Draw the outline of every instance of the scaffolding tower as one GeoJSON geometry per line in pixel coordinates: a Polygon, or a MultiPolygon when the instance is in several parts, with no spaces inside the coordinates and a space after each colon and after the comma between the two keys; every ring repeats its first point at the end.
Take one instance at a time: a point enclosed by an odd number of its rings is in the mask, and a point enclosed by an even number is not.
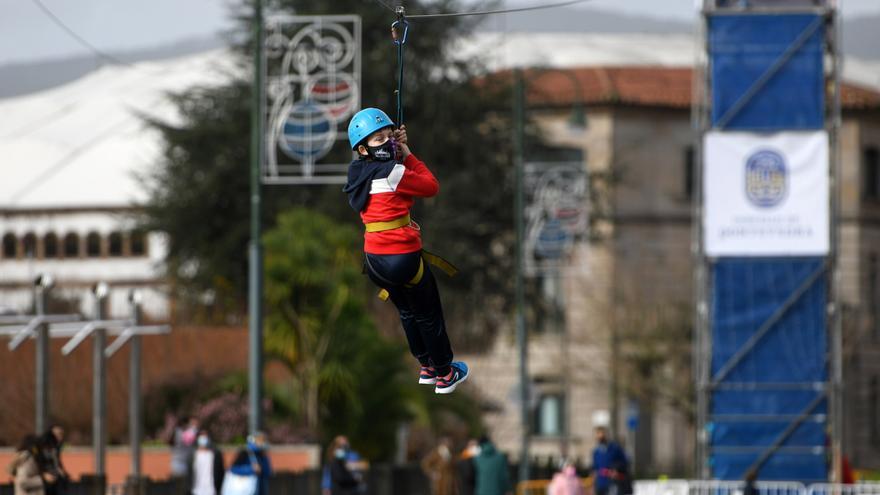
{"type": "Polygon", "coordinates": [[[752,470],[762,479],[786,479],[808,481],[840,480],[843,411],[838,251],[839,188],[840,70],[840,32],[836,0],[703,0],[697,64],[694,73],[693,126],[696,132],[697,184],[694,205],[695,306],[694,365],[697,400],[696,475],[703,479],[741,479],[752,470]],[[710,133],[739,132],[760,137],[780,131],[827,131],[828,155],[828,251],[814,256],[718,256],[706,251],[705,142],[710,133]],[[798,99],[797,91],[786,92],[786,81],[793,77],[809,78],[816,75],[818,86],[798,99]],[[811,75],[810,60],[818,63],[818,73],[811,75]],[[789,381],[773,380],[788,375],[789,381]]]}

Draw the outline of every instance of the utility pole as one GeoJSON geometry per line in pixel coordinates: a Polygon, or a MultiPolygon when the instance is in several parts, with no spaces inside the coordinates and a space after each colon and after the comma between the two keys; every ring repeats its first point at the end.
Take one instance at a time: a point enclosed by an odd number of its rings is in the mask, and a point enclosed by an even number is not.
{"type": "Polygon", "coordinates": [[[251,215],[251,237],[249,247],[249,409],[249,432],[254,433],[260,429],[262,424],[261,403],[263,359],[263,337],[262,298],[263,289],[261,227],[261,178],[263,126],[262,100],[263,58],[263,36],[262,0],[254,0],[253,35],[253,53],[254,81],[252,89],[250,171],[251,215]]]}
{"type": "MultiPolygon", "coordinates": [[[[141,376],[141,362],[142,358],[141,335],[135,335],[131,337],[129,371],[129,440],[131,452],[131,459],[130,476],[136,489],[132,493],[138,494],[142,493],[140,489],[141,466],[142,416],[141,376]]],[[[136,326],[140,325],[142,319],[140,303],[141,299],[140,293],[131,290],[129,297],[132,325],[136,326]]]]}
{"type": "MultiPolygon", "coordinates": [[[[105,474],[106,447],[106,365],[105,351],[107,335],[107,329],[99,327],[95,329],[92,343],[93,349],[93,439],[95,474],[100,476],[105,474]]],[[[102,282],[94,286],[93,293],[95,298],[94,319],[100,321],[105,319],[105,303],[108,290],[107,284],[102,282]]]]}
{"type": "Polygon", "coordinates": [[[522,69],[515,69],[514,74],[514,153],[515,175],[515,194],[516,262],[515,304],[516,310],[516,336],[519,353],[519,366],[521,441],[521,451],[518,476],[520,483],[529,479],[530,415],[527,330],[525,316],[524,273],[524,142],[525,84],[522,69]]]}
{"type": "MultiPolygon", "coordinates": [[[[37,337],[35,362],[36,360],[35,421],[35,430],[39,435],[48,429],[50,407],[49,396],[49,376],[50,372],[49,357],[49,325],[44,321],[40,321],[36,329],[37,337]]],[[[47,311],[48,293],[54,283],[52,277],[41,273],[34,282],[35,310],[36,317],[40,319],[45,318],[47,311]]]]}

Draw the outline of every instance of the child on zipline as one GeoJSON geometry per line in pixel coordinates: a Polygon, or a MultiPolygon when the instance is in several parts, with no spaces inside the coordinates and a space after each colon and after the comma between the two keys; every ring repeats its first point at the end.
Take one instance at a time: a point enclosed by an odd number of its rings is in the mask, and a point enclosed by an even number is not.
{"type": "Polygon", "coordinates": [[[386,291],[399,313],[411,352],[421,364],[419,383],[435,385],[435,393],[449,394],[468,377],[468,366],[463,362],[453,362],[453,354],[447,333],[437,285],[429,266],[423,260],[420,227],[410,219],[409,210],[416,197],[433,197],[439,192],[439,183],[429,169],[409,149],[405,127],[395,130],[395,123],[382,111],[373,107],[359,111],[351,120],[348,129],[351,148],[359,154],[349,167],[347,184],[342,191],[348,194],[349,203],[365,223],[364,248],[368,276],[378,286],[386,291]]]}

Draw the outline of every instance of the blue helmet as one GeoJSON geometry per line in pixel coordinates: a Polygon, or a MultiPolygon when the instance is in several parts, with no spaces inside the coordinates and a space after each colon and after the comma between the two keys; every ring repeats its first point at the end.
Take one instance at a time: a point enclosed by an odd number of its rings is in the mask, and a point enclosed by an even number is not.
{"type": "Polygon", "coordinates": [[[375,132],[386,127],[394,127],[394,123],[385,112],[376,108],[366,108],[356,113],[352,118],[348,127],[348,132],[351,148],[355,149],[362,141],[375,132]]]}

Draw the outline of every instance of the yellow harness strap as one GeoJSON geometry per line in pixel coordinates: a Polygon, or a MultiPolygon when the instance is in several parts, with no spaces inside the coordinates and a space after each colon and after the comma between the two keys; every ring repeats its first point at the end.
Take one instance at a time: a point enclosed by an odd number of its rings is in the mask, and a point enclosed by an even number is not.
{"type": "Polygon", "coordinates": [[[458,273],[458,269],[451,263],[445,259],[424,249],[422,252],[422,257],[432,265],[444,272],[448,277],[454,277],[458,273]]]}
{"type": "Polygon", "coordinates": [[[411,222],[411,218],[409,214],[389,221],[365,223],[365,231],[369,233],[380,232],[400,228],[409,225],[411,222]]]}
{"type": "MultiPolygon", "coordinates": [[[[441,257],[423,249],[418,270],[416,274],[405,286],[410,288],[418,284],[424,276],[424,260],[444,272],[447,276],[452,277],[458,273],[458,269],[448,261],[441,257]]],[[[381,289],[377,295],[381,300],[386,301],[389,297],[389,292],[385,289],[381,289]]]]}

